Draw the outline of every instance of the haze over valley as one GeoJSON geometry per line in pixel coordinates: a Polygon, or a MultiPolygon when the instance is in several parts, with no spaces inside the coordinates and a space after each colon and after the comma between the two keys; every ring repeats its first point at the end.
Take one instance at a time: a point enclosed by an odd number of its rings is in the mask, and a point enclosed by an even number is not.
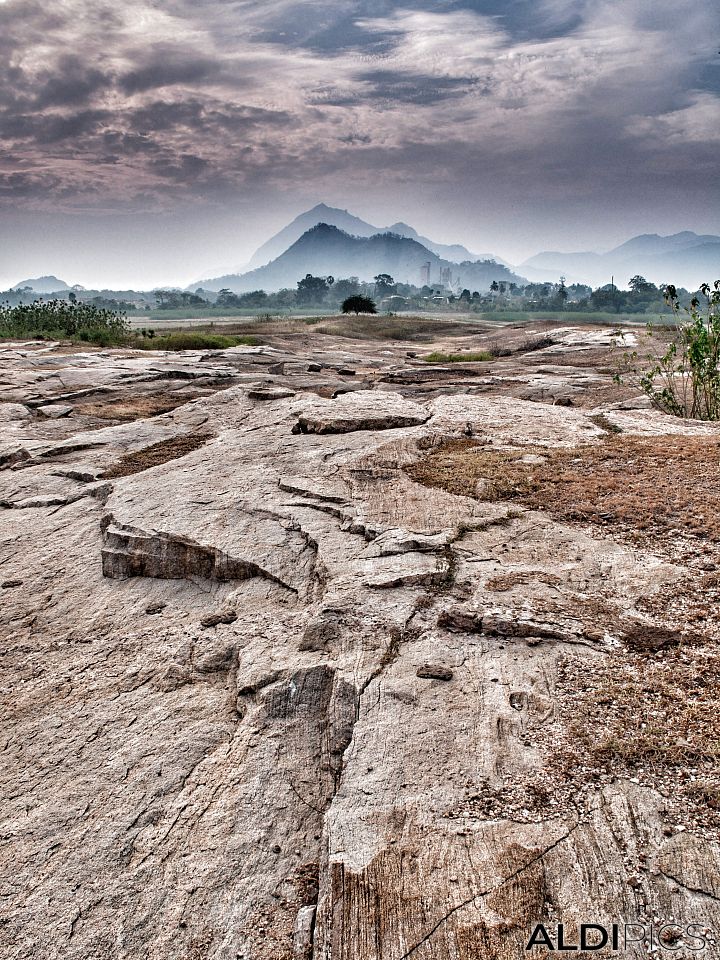
{"type": "MultiPolygon", "coordinates": [[[[512,266],[493,253],[474,254],[461,244],[441,244],[419,234],[412,226],[398,222],[384,228],[373,225],[344,210],[320,204],[300,215],[264,243],[254,253],[246,267],[232,273],[195,279],[184,288],[216,292],[224,288],[240,294],[260,289],[270,293],[292,287],[307,274],[340,278],[356,277],[365,282],[382,273],[401,283],[460,291],[463,287],[486,293],[494,282],[525,284],[529,282],[556,283],[563,276],[567,283],[598,287],[612,282],[624,288],[632,277],[641,275],[658,286],[668,282],[695,291],[708,276],[720,275],[720,235],[698,235],[689,230],[668,236],[641,234],[605,253],[587,252],[541,252],[518,265],[512,266]]],[[[52,275],[15,281],[10,290],[28,286],[37,294],[60,293],[73,285],[52,275]]]]}

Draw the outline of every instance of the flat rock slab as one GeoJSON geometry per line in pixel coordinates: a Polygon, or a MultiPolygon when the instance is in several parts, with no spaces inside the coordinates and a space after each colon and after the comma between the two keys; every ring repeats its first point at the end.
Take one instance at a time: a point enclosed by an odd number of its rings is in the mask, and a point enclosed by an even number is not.
{"type": "Polygon", "coordinates": [[[363,566],[363,581],[365,585],[377,589],[387,589],[395,587],[441,584],[448,578],[449,566],[445,559],[418,553],[405,553],[396,556],[384,557],[365,562],[363,566]]]}
{"type": "Polygon", "coordinates": [[[32,415],[31,411],[23,404],[15,403],[0,403],[0,423],[29,419],[32,415]]]}
{"type": "Polygon", "coordinates": [[[484,439],[499,444],[523,444],[538,443],[550,446],[571,446],[598,441],[607,433],[591,421],[584,411],[576,411],[571,408],[499,396],[442,396],[432,402],[433,416],[431,426],[439,431],[456,429],[459,423],[463,423],[472,435],[478,439],[484,439]]]}
{"type": "Polygon", "coordinates": [[[58,404],[47,404],[37,408],[39,414],[52,419],[57,419],[69,416],[72,412],[74,408],[70,405],[58,404]]]}
{"type": "Polygon", "coordinates": [[[270,401],[287,398],[291,397],[295,395],[295,391],[280,387],[258,387],[248,390],[248,399],[262,401],[270,401]]]}
{"type": "MultiPolygon", "coordinates": [[[[533,924],[552,911],[553,924],[584,917],[605,924],[638,916],[638,905],[720,931],[718,831],[710,809],[702,823],[686,814],[682,765],[664,782],[649,765],[631,781],[621,764],[597,776],[575,724],[590,732],[596,708],[618,713],[585,693],[597,672],[632,683],[624,650],[637,650],[638,681],[677,649],[676,613],[687,619],[714,599],[681,592],[691,569],[588,527],[508,503],[479,501],[415,482],[405,469],[437,446],[466,435],[532,465],[552,448],[604,443],[608,434],[591,419],[601,412],[626,431],[717,435],[718,426],[689,424],[648,410],[610,410],[600,397],[573,409],[497,395],[462,396],[466,371],[452,367],[446,380],[328,397],[339,385],[338,369],[357,369],[357,386],[409,367],[405,345],[318,335],[303,326],[300,335],[276,336],[281,347],[237,348],[210,359],[113,351],[0,356],[8,399],[22,407],[75,403],[80,394],[124,386],[131,397],[164,379],[196,387],[195,374],[217,376],[223,388],[158,416],[108,427],[89,426],[84,418],[10,417],[0,431],[0,515],[0,726],[4,747],[0,773],[0,887],[4,893],[1,956],[58,960],[319,960],[515,960],[523,955],[533,924]],[[91,483],[129,454],[137,472],[91,483]],[[175,458],[158,464],[147,451],[166,440],[178,445],[175,458]],[[284,363],[284,374],[269,378],[267,364],[284,363]],[[655,616],[652,598],[672,598],[655,616]],[[292,434],[301,416],[312,433],[292,434]]],[[[492,364],[495,391],[534,388],[541,383],[530,355],[492,364]]],[[[580,381],[561,345],[553,347],[552,393],[573,389],[580,381]]],[[[592,345],[585,331],[571,328],[569,342],[592,345]]],[[[707,675],[688,642],[682,657],[707,675]]],[[[457,349],[447,336],[437,350],[457,349]]]]}
{"type": "Polygon", "coordinates": [[[379,391],[365,390],[340,395],[331,401],[321,399],[305,400],[298,408],[299,416],[292,433],[332,434],[359,431],[371,431],[410,427],[422,425],[429,419],[430,413],[426,407],[405,399],[400,394],[379,391]]]}

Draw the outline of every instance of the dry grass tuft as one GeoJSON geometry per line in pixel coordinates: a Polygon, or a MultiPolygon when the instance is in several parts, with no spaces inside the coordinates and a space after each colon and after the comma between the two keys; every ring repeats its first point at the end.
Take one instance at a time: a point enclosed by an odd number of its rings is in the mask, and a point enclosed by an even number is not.
{"type": "Polygon", "coordinates": [[[505,592],[510,590],[519,585],[525,585],[534,581],[550,585],[555,585],[563,582],[561,578],[555,575],[545,571],[526,571],[518,570],[495,576],[488,580],[485,584],[485,589],[495,592],[505,592]]]}
{"type": "Polygon", "coordinates": [[[115,479],[136,474],[179,458],[201,447],[214,437],[210,434],[194,434],[176,437],[152,445],[143,449],[125,455],[112,467],[100,475],[100,479],[115,479]]]}
{"type": "Polygon", "coordinates": [[[150,418],[171,411],[195,398],[202,395],[196,392],[186,392],[184,393],[157,393],[126,397],[118,400],[96,401],[79,402],[74,405],[74,414],[98,419],[122,422],[129,422],[140,419],[150,418]]]}
{"type": "Polygon", "coordinates": [[[666,799],[666,813],[673,823],[682,823],[716,839],[720,825],[720,651],[715,643],[698,648],[680,647],[651,653],[622,650],[600,662],[569,653],[560,658],[556,692],[556,711],[554,724],[537,730],[538,741],[545,753],[548,782],[557,797],[578,791],[585,785],[611,782],[617,778],[630,777],[661,792],[666,799]]]}
{"type": "Polygon", "coordinates": [[[559,690],[574,691],[573,699],[561,698],[573,739],[581,744],[595,761],[612,764],[619,760],[629,769],[640,767],[651,769],[675,768],[686,769],[704,765],[704,773],[717,779],[720,774],[720,651],[708,645],[702,649],[693,648],[691,657],[683,648],[653,654],[628,652],[620,670],[616,659],[599,666],[573,666],[567,661],[560,667],[559,690]]]}

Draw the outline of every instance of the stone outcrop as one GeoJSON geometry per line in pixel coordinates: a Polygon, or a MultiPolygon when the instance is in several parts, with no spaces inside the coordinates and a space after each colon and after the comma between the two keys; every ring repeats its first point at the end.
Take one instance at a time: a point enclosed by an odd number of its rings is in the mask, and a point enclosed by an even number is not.
{"type": "MultiPolygon", "coordinates": [[[[472,383],[492,371],[499,393],[422,392],[433,369],[406,356],[406,347],[316,337],[182,358],[109,351],[75,355],[13,345],[1,407],[0,513],[3,740],[0,878],[3,942],[7,957],[73,960],[517,960],[535,924],[652,923],[680,921],[720,933],[720,851],[711,808],[679,802],[652,764],[592,772],[580,715],[566,723],[561,670],[625,669],[625,654],[661,656],[677,649],[678,622],[660,601],[693,573],[692,565],[641,543],[518,505],[461,496],[413,481],[405,469],[449,440],[470,435],[502,454],[602,444],[601,414],[627,433],[717,437],[717,427],[682,423],[637,405],[591,402],[595,385],[611,378],[576,362],[607,344],[606,333],[564,328],[547,348],[472,370],[472,383]],[[203,377],[215,384],[160,415],[115,423],[80,408],[79,391],[107,389],[115,405],[126,404],[152,384],[197,384],[203,377]],[[572,407],[517,398],[518,383],[542,374],[544,350],[553,364],[547,383],[572,382],[585,400],[572,407]],[[143,468],[142,450],[202,429],[211,439],[161,464],[143,468]],[[59,403],[61,390],[73,409],[55,421],[33,415],[32,402],[59,403]],[[367,379],[366,388],[331,398],[342,370],[367,379]],[[113,477],[112,467],[129,455],[138,457],[138,472],[113,477]]],[[[438,380],[455,387],[470,374],[447,365],[438,380]]],[[[702,779],[705,760],[677,775],[702,779]]],[[[625,956],[646,956],[644,948],[630,945],[625,956]]]]}

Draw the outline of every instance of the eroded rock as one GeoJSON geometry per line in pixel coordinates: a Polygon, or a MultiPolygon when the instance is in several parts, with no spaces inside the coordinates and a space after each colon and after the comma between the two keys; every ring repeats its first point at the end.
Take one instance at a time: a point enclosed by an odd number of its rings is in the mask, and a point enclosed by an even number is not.
{"type": "Polygon", "coordinates": [[[416,673],[417,677],[423,679],[432,679],[444,681],[450,681],[453,677],[453,671],[448,667],[441,664],[433,664],[427,663],[417,668],[416,673]]]}
{"type": "MultiPolygon", "coordinates": [[[[204,357],[135,356],[123,351],[8,354],[6,397],[21,405],[90,402],[100,389],[131,395],[162,382],[215,387],[166,413],[109,427],[86,414],[52,420],[36,416],[3,422],[0,500],[34,507],[1,511],[3,741],[0,875],[4,891],[3,946],[15,958],[201,960],[401,960],[513,960],[523,954],[531,926],[549,915],[571,924],[579,915],[607,924],[648,909],[720,929],[715,768],[707,757],[666,769],[657,729],[624,740],[611,766],[598,759],[591,739],[609,717],[635,719],[666,702],[642,684],[663,677],[663,697],[689,678],[694,716],[702,719],[712,685],[716,545],[710,536],[685,554],[580,521],[559,522],[547,511],[463,496],[416,482],[404,470],[426,451],[466,436],[532,468],[546,451],[606,443],[608,431],[592,419],[600,411],[625,432],[715,438],[718,428],[672,420],[650,409],[611,409],[591,392],[616,388],[584,358],[609,343],[609,331],[567,327],[542,349],[520,351],[548,334],[502,328],[508,352],[483,370],[410,364],[405,345],[312,335],[204,357]],[[132,474],[115,476],[78,499],[95,476],[156,444],[194,435],[201,424],[211,441],[132,474]],[[339,370],[356,370],[358,390],[335,398],[339,370]],[[631,769],[622,758],[631,747],[641,758],[631,769]],[[552,405],[565,392],[582,407],[552,405]],[[516,399],[525,390],[547,403],[516,399]],[[303,417],[308,433],[291,433],[303,417]]],[[[690,749],[696,721],[671,739],[672,755],[690,749]]],[[[486,335],[478,325],[466,348],[484,348],[486,335]]]]}
{"type": "Polygon", "coordinates": [[[201,626],[206,628],[215,627],[222,624],[226,625],[234,623],[238,620],[238,615],[234,609],[226,609],[209,614],[202,618],[200,622],[201,626]]]}

